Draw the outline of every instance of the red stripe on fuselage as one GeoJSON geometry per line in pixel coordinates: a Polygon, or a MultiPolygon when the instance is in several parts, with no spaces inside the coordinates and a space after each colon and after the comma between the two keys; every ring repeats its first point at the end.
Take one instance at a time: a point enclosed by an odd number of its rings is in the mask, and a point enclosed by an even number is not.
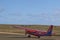
{"type": "Polygon", "coordinates": [[[32,35],[37,36],[46,34],[46,32],[43,32],[35,30],[26,30],[27,33],[32,35]]]}

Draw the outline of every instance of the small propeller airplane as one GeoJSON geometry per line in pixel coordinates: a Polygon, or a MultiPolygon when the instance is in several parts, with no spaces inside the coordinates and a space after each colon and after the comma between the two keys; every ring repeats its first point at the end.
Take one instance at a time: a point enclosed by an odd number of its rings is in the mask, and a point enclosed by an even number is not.
{"type": "Polygon", "coordinates": [[[16,26],[16,28],[17,28],[25,30],[25,34],[26,36],[28,33],[28,37],[31,37],[31,35],[37,36],[39,38],[42,36],[53,36],[51,35],[55,33],[52,32],[53,28],[53,25],[50,25],[49,29],[47,31],[37,30],[28,28],[16,26]]]}

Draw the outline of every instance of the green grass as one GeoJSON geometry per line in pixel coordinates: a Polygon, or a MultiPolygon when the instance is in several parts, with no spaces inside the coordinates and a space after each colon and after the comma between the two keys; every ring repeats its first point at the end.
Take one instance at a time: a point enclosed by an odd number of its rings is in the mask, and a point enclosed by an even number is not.
{"type": "MultiPolygon", "coordinates": [[[[5,24],[7,25],[3,24],[0,24],[0,32],[7,32],[20,33],[24,33],[24,30],[22,30],[12,27],[15,25],[9,25],[5,24]]],[[[49,27],[47,26],[49,25],[25,25],[26,28],[30,28],[40,30],[46,30],[47,31],[49,27]]],[[[56,35],[60,35],[60,27],[58,26],[54,26],[53,32],[57,33],[56,34],[56,35]]],[[[25,26],[23,25],[16,25],[19,26],[25,26]]]]}

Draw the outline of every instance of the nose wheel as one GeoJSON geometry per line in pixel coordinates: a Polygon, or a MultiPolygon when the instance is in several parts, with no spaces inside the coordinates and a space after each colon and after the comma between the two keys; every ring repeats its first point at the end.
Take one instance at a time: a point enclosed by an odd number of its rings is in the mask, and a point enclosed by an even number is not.
{"type": "Polygon", "coordinates": [[[31,36],[32,35],[28,35],[29,39],[31,36]]]}
{"type": "Polygon", "coordinates": [[[37,37],[40,38],[40,36],[37,37]]]}

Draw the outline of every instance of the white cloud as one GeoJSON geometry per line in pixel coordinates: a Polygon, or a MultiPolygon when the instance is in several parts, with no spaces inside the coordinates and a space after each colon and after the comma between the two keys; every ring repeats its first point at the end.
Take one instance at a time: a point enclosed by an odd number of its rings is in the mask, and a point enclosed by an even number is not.
{"type": "Polygon", "coordinates": [[[3,22],[10,23],[14,23],[27,24],[59,24],[60,20],[59,17],[60,19],[60,13],[57,9],[57,13],[56,11],[51,12],[51,14],[47,12],[48,13],[44,13],[44,12],[34,14],[34,13],[25,14],[19,13],[11,13],[5,14],[3,15],[2,13],[3,17],[0,17],[2,24],[3,22]]]}

